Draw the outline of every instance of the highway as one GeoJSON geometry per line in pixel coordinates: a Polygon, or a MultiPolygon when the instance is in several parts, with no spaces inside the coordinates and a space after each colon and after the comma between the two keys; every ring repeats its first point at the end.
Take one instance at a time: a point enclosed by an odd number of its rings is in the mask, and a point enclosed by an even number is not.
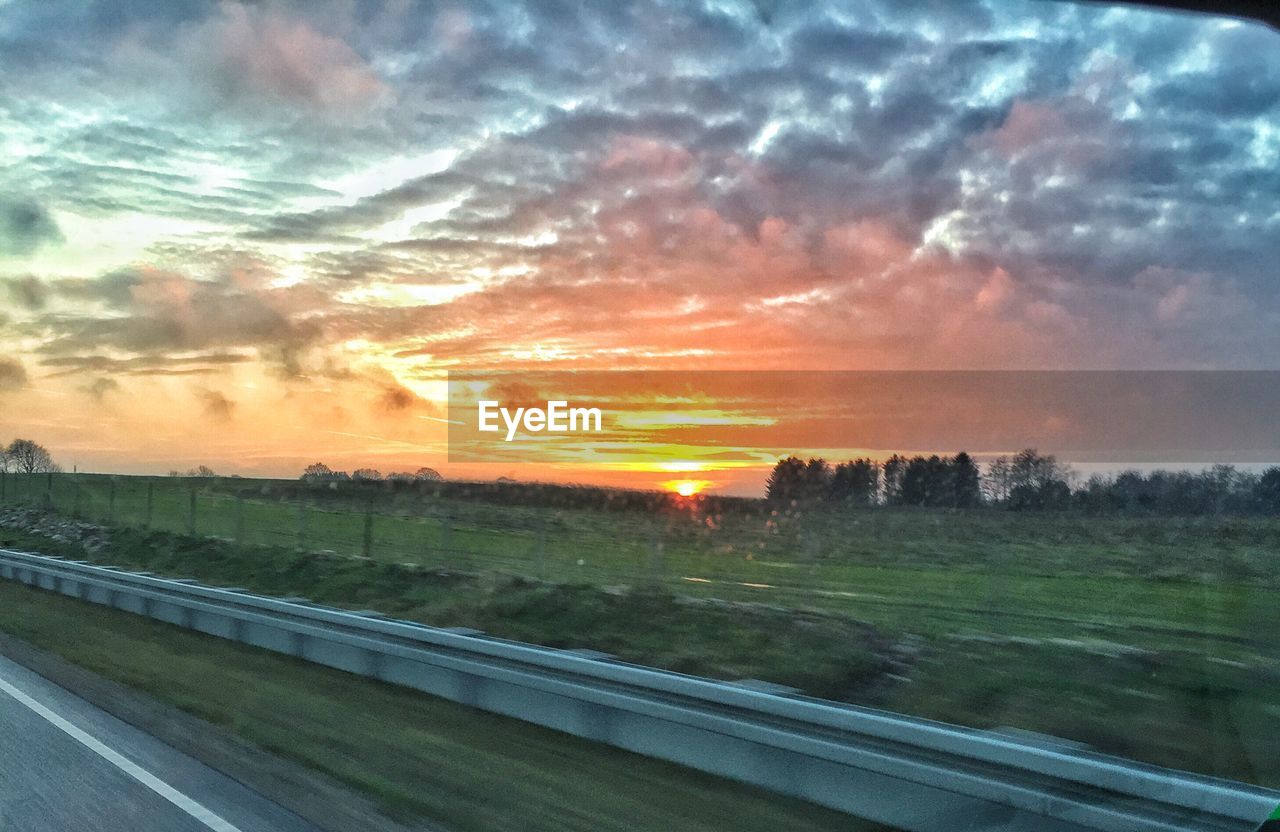
{"type": "Polygon", "coordinates": [[[19,832],[233,832],[317,832],[316,828],[249,789],[78,698],[19,665],[0,656],[0,830],[19,832]]]}

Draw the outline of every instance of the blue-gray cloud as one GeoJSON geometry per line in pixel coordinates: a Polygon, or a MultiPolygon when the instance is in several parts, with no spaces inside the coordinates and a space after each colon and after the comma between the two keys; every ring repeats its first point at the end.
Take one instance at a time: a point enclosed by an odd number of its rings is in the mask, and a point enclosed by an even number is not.
{"type": "Polygon", "coordinates": [[[61,240],[62,236],[57,224],[44,206],[34,200],[6,198],[0,197],[0,254],[22,255],[30,253],[43,244],[61,240]]]}
{"type": "Polygon", "coordinates": [[[459,333],[433,342],[433,355],[491,348],[467,324],[491,315],[505,338],[597,338],[591,326],[640,283],[673,306],[750,328],[765,299],[814,296],[828,305],[794,307],[833,333],[811,336],[838,354],[839,338],[915,350],[928,321],[890,310],[928,291],[906,283],[922,270],[872,256],[872,247],[952,272],[953,302],[1061,333],[1065,364],[1122,355],[1132,331],[1160,329],[1158,352],[1135,362],[1274,363],[1278,346],[1270,310],[1280,239],[1280,36],[1262,27],[1201,17],[1071,3],[854,0],[807,4],[648,0],[626,3],[492,2],[450,5],[368,2],[10,4],[0,28],[0,116],[18,161],[0,173],[0,191],[30,194],[12,211],[0,205],[0,243],[21,256],[65,237],[49,217],[54,209],[90,219],[134,214],[194,229],[150,248],[204,322],[189,321],[109,268],[87,286],[53,275],[12,274],[6,285],[53,357],[92,358],[108,348],[145,355],[171,350],[284,345],[288,353],[331,338],[366,337],[401,343],[435,330],[459,333]],[[391,309],[333,294],[369,284],[465,282],[483,272],[485,285],[454,304],[391,309]],[[208,269],[239,254],[273,268],[300,267],[306,282],[287,290],[250,289],[208,269]],[[49,296],[110,306],[109,318],[48,311],[49,296]]]}

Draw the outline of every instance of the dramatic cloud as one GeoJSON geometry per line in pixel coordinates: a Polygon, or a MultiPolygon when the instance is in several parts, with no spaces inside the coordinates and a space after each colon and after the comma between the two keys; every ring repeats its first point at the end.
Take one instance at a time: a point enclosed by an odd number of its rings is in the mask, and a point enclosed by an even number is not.
{"type": "Polygon", "coordinates": [[[269,102],[297,103],[324,110],[350,110],[367,107],[382,93],[383,87],[376,74],[356,52],[340,38],[321,33],[304,20],[264,11],[251,6],[229,2],[221,5],[217,16],[190,34],[191,47],[210,50],[206,56],[212,63],[214,87],[231,97],[263,97],[269,102]]]}
{"type": "Polygon", "coordinates": [[[417,397],[410,391],[399,385],[387,385],[378,398],[378,405],[384,412],[393,413],[407,410],[415,404],[417,397]]]}
{"type": "Polygon", "coordinates": [[[0,196],[0,254],[24,255],[32,252],[44,243],[61,241],[62,235],[56,223],[45,208],[37,202],[28,200],[15,200],[0,196]]]}
{"type": "Polygon", "coordinates": [[[9,3],[0,29],[0,211],[0,345],[54,398],[123,410],[139,385],[182,416],[248,425],[256,412],[372,437],[378,424],[394,425],[400,443],[429,412],[433,385],[450,368],[542,366],[707,368],[1272,367],[1280,354],[1275,264],[1280,261],[1280,35],[1262,26],[1203,16],[1043,0],[959,3],[834,0],[827,2],[448,3],[266,0],[260,3],[94,3],[9,3]]]}
{"type": "Polygon", "coordinates": [[[203,405],[205,417],[218,422],[227,422],[231,420],[235,407],[235,402],[231,401],[222,393],[216,390],[200,390],[198,395],[203,405]]]}
{"type": "Polygon", "coordinates": [[[106,377],[96,379],[81,389],[89,396],[99,402],[102,402],[109,393],[116,391],[120,389],[120,384],[115,379],[106,377]]]}
{"type": "MultiPolygon", "coordinates": [[[[290,299],[298,294],[265,286],[262,275],[251,270],[225,269],[211,279],[194,278],[181,273],[149,268],[132,268],[102,275],[93,280],[63,280],[46,283],[39,292],[91,305],[92,314],[50,313],[34,319],[34,325],[50,334],[41,351],[76,366],[81,359],[66,361],[65,357],[110,348],[143,355],[140,365],[160,354],[241,346],[288,352],[300,348],[316,335],[316,327],[291,316],[290,299]]],[[[83,362],[86,367],[103,369],[102,359],[83,362]]],[[[11,283],[23,291],[35,294],[27,284],[11,283]]],[[[227,363],[225,355],[211,363],[227,363]]]]}
{"type": "Polygon", "coordinates": [[[27,379],[27,374],[23,365],[20,361],[6,358],[0,358],[0,392],[15,390],[25,386],[27,379]]]}

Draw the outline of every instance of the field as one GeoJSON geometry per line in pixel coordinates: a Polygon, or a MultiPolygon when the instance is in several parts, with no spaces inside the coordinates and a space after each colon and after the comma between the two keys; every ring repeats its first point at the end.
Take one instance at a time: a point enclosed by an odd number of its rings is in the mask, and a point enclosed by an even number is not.
{"type": "Polygon", "coordinates": [[[1280,521],[1264,518],[1193,518],[890,509],[772,513],[759,504],[662,501],[655,510],[505,503],[425,489],[375,485],[306,489],[286,481],[63,477],[8,480],[4,499],[52,504],[62,513],[133,526],[110,552],[113,562],[342,604],[373,607],[431,623],[476,626],[496,634],[549,644],[606,650],[630,659],[723,678],[763,677],[815,693],[985,727],[1008,725],[1065,737],[1129,757],[1279,786],[1280,769],[1269,750],[1280,736],[1279,685],[1280,521]],[[222,539],[207,543],[185,542],[194,499],[196,534],[222,539]],[[140,526],[179,534],[142,534],[140,526]]]}

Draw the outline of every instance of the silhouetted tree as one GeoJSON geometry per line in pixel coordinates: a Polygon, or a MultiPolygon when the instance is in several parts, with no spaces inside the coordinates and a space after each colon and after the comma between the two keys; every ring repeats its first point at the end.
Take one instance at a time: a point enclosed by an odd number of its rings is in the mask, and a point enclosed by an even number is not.
{"type": "Polygon", "coordinates": [[[951,461],[936,455],[927,457],[917,456],[907,461],[902,478],[899,499],[900,503],[904,505],[939,507],[950,507],[955,505],[955,492],[951,461]]]}
{"type": "Polygon", "coordinates": [[[351,479],[357,481],[383,481],[383,475],[377,469],[367,468],[361,468],[352,472],[351,479]]]}
{"type": "Polygon", "coordinates": [[[769,502],[777,504],[785,504],[797,499],[800,495],[804,477],[805,463],[797,457],[791,456],[777,462],[771,472],[766,482],[766,498],[769,502]]]}
{"type": "Polygon", "coordinates": [[[920,455],[907,460],[901,479],[901,485],[899,491],[899,503],[903,505],[922,506],[926,504],[929,496],[929,480],[930,476],[928,460],[920,455]]]}
{"type": "Polygon", "coordinates": [[[47,449],[32,440],[24,439],[15,439],[4,450],[3,455],[6,467],[16,472],[27,474],[57,472],[62,470],[53,460],[47,449]]]}
{"type": "Polygon", "coordinates": [[[803,500],[810,502],[815,502],[823,499],[828,492],[831,476],[831,468],[824,458],[811,458],[806,462],[803,490],[803,500]]]}
{"type": "Polygon", "coordinates": [[[986,476],[984,480],[985,489],[988,497],[992,502],[1000,504],[1004,503],[1008,500],[1012,487],[1011,461],[1007,456],[1002,456],[993,460],[988,464],[986,476]]]}
{"type": "Polygon", "coordinates": [[[774,467],[766,483],[766,497],[769,502],[783,505],[821,500],[826,494],[831,475],[830,467],[824,459],[812,458],[806,462],[794,456],[779,461],[774,467]]]}
{"type": "Polygon", "coordinates": [[[875,503],[879,489],[879,466],[871,459],[858,459],[837,464],[832,471],[827,497],[833,502],[854,505],[870,505],[875,503]]]}
{"type": "Polygon", "coordinates": [[[1120,512],[1138,514],[1202,515],[1206,514],[1243,513],[1265,510],[1259,496],[1262,479],[1255,474],[1241,471],[1229,465],[1215,465],[1201,472],[1156,470],[1146,474],[1134,470],[1124,471],[1111,477],[1094,475],[1072,496],[1076,506],[1091,512],[1120,512]]]}
{"type": "Polygon", "coordinates": [[[1034,449],[1025,449],[1014,456],[1010,463],[1010,492],[1006,502],[1013,509],[1058,509],[1068,507],[1071,497],[1069,481],[1070,471],[1068,467],[1060,463],[1051,455],[1041,455],[1034,449]]]}
{"type": "Polygon", "coordinates": [[[903,476],[907,465],[907,460],[899,455],[894,454],[882,464],[882,478],[885,504],[897,505],[902,503],[901,497],[903,476]]]}
{"type": "Polygon", "coordinates": [[[318,462],[307,466],[300,478],[303,481],[328,481],[332,480],[335,472],[330,467],[323,463],[318,462]]]}
{"type": "Polygon", "coordinates": [[[980,505],[982,501],[981,473],[977,465],[969,454],[962,451],[951,460],[951,481],[953,492],[953,506],[963,508],[968,508],[980,505]]]}
{"type": "Polygon", "coordinates": [[[1254,487],[1254,491],[1259,508],[1265,512],[1275,514],[1280,513],[1280,467],[1270,467],[1264,471],[1254,487]]]}

